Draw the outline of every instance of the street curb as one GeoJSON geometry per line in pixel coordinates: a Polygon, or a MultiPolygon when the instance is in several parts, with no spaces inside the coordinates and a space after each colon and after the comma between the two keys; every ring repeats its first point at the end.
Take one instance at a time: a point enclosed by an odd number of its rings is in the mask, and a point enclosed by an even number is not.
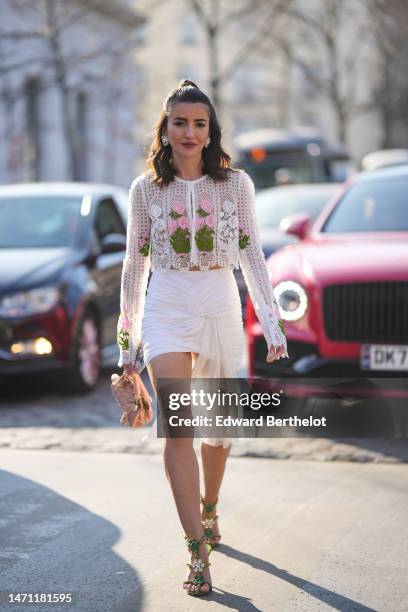
{"type": "MultiPolygon", "coordinates": [[[[378,439],[370,438],[340,439],[296,437],[276,438],[238,439],[234,441],[231,450],[231,456],[237,457],[300,461],[335,462],[368,463],[408,463],[408,440],[378,439]]],[[[37,450],[141,454],[154,455],[162,453],[162,440],[150,436],[146,430],[134,430],[118,426],[114,427],[61,428],[47,427],[1,428],[0,449],[15,450],[37,450]]],[[[199,439],[193,444],[199,449],[199,439]]]]}

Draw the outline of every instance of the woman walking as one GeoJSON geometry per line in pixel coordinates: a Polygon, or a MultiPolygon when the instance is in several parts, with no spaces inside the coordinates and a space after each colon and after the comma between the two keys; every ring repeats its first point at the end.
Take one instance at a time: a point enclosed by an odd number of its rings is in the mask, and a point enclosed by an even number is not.
{"type": "MultiPolygon", "coordinates": [[[[192,81],[183,81],[166,98],[157,126],[148,161],[149,171],[135,179],[130,189],[126,254],[123,265],[121,295],[121,312],[118,323],[118,342],[121,353],[119,363],[130,376],[137,375],[146,364],[153,388],[158,393],[157,381],[161,378],[190,379],[194,377],[235,378],[240,366],[244,349],[244,335],[239,294],[232,269],[241,266],[248,289],[268,345],[268,363],[287,355],[286,341],[261,248],[256,224],[253,182],[247,174],[230,168],[230,158],[221,145],[221,131],[212,102],[192,81]],[[146,296],[147,279],[151,266],[152,274],[146,296]]],[[[208,543],[214,548],[220,541],[216,510],[219,492],[231,443],[229,438],[206,438],[201,440],[201,451],[204,491],[200,497],[199,469],[192,438],[169,438],[164,439],[164,466],[172,491],[190,555],[189,571],[183,586],[189,595],[205,595],[212,590],[208,558],[208,543]]]]}

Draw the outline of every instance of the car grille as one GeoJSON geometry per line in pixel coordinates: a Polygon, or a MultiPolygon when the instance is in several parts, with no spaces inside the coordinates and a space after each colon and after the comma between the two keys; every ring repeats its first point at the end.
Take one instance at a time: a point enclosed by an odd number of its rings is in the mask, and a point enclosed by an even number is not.
{"type": "Polygon", "coordinates": [[[330,340],[339,341],[381,343],[408,343],[408,281],[391,281],[389,282],[358,283],[329,286],[323,290],[323,312],[326,335],[330,340]]]}

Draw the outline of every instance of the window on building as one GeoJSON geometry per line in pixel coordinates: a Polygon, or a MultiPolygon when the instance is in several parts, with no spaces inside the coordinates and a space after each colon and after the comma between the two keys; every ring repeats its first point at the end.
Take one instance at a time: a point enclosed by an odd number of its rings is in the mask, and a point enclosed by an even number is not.
{"type": "Polygon", "coordinates": [[[141,46],[145,45],[147,40],[146,28],[146,24],[144,23],[138,26],[135,32],[134,38],[136,43],[141,46]]]}
{"type": "Polygon", "coordinates": [[[234,75],[233,81],[234,87],[234,95],[237,102],[243,103],[252,102],[259,98],[261,78],[261,71],[259,65],[246,63],[238,68],[234,75]]]}
{"type": "Polygon", "coordinates": [[[25,119],[26,127],[25,131],[26,135],[25,148],[24,154],[27,180],[32,181],[40,180],[40,132],[39,108],[40,83],[38,77],[29,77],[25,83],[24,89],[25,99],[25,107],[26,115],[25,119]]]}
{"type": "Polygon", "coordinates": [[[179,23],[179,42],[184,45],[193,45],[197,43],[197,21],[195,15],[191,13],[186,13],[181,16],[179,23]]]}

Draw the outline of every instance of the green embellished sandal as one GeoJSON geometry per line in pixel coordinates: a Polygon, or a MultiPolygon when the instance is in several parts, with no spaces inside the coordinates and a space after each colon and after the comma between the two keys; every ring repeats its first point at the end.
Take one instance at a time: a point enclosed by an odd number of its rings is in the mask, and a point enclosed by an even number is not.
{"type": "Polygon", "coordinates": [[[195,572],[194,579],[192,580],[185,580],[183,583],[183,588],[185,588],[188,595],[197,596],[203,596],[209,594],[212,590],[212,585],[204,579],[202,572],[205,567],[209,567],[211,563],[206,563],[199,557],[199,550],[200,546],[206,539],[204,532],[200,540],[189,538],[186,535],[185,538],[188,549],[195,557],[192,562],[187,564],[188,567],[195,572]],[[201,587],[205,584],[209,586],[208,590],[202,592],[201,587]],[[191,589],[187,589],[187,585],[193,585],[191,589]]]}
{"type": "MultiPolygon", "coordinates": [[[[216,519],[219,519],[217,514],[214,516],[209,517],[202,520],[202,525],[204,529],[204,533],[206,537],[207,543],[213,548],[217,547],[221,538],[222,537],[220,533],[214,533],[213,529],[216,519]],[[219,538],[219,541],[214,541],[214,538],[219,538]]],[[[207,514],[211,514],[216,510],[216,506],[218,502],[218,496],[216,501],[212,504],[206,502],[202,495],[200,496],[200,500],[203,507],[203,511],[207,514]]]]}

